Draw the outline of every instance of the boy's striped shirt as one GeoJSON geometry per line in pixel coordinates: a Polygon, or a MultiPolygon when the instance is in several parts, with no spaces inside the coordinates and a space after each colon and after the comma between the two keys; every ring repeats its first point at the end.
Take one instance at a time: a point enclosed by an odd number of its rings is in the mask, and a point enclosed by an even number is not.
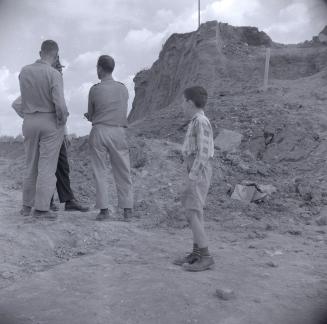
{"type": "Polygon", "coordinates": [[[195,155],[195,159],[192,167],[189,173],[189,178],[195,181],[203,168],[208,163],[209,159],[213,157],[214,153],[213,131],[210,123],[209,119],[205,116],[203,111],[200,111],[194,115],[188,126],[188,128],[183,145],[182,150],[183,155],[186,156],[195,155]]]}

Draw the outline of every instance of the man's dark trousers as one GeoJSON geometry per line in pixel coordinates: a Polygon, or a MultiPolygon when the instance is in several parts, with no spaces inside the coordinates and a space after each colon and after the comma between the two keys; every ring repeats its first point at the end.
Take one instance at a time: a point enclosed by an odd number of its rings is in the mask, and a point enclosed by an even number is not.
{"type": "Polygon", "coordinates": [[[57,179],[56,186],[60,203],[63,203],[74,199],[74,197],[70,184],[70,179],[69,175],[70,171],[68,160],[67,150],[66,145],[64,140],[63,142],[60,151],[58,161],[57,169],[55,174],[57,179]]]}

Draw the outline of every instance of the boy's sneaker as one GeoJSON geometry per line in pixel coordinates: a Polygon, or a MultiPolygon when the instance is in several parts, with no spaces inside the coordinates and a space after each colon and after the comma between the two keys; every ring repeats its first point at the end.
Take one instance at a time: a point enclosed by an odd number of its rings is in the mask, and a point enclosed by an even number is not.
{"type": "Polygon", "coordinates": [[[213,256],[201,256],[198,260],[191,264],[188,263],[184,263],[183,265],[183,269],[187,271],[196,272],[207,270],[211,268],[212,268],[215,263],[212,257],[213,256]]]}
{"type": "Polygon", "coordinates": [[[38,219],[39,219],[56,220],[58,216],[57,217],[57,213],[50,211],[44,211],[34,210],[33,216],[38,219]]]}
{"type": "Polygon", "coordinates": [[[181,266],[186,263],[188,264],[192,264],[201,258],[200,257],[197,253],[191,252],[191,253],[183,257],[179,257],[174,260],[173,263],[173,264],[181,266]]]}

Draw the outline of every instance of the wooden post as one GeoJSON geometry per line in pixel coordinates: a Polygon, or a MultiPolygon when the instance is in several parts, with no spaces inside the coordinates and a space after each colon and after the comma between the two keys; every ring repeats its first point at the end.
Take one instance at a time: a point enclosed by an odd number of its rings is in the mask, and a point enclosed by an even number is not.
{"type": "Polygon", "coordinates": [[[265,66],[264,79],[264,83],[263,90],[266,91],[267,91],[268,87],[268,82],[269,70],[270,54],[270,48],[267,48],[266,51],[266,57],[265,66]]]}
{"type": "Polygon", "coordinates": [[[198,28],[200,28],[200,22],[201,24],[200,17],[200,13],[201,7],[200,0],[198,0],[198,28]]]}

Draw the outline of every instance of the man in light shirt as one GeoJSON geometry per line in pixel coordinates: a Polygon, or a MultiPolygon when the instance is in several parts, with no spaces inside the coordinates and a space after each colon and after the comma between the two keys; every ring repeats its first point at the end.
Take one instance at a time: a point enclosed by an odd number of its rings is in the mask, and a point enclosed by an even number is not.
{"type": "MultiPolygon", "coordinates": [[[[58,161],[56,173],[57,182],[56,183],[57,190],[60,203],[65,203],[65,211],[76,211],[85,212],[89,210],[88,206],[81,204],[75,197],[70,184],[70,168],[68,159],[67,150],[70,145],[71,140],[68,131],[67,126],[65,126],[64,140],[61,146],[58,161]]],[[[24,118],[22,103],[21,97],[19,97],[13,102],[12,106],[18,115],[22,118],[24,118]]],[[[52,66],[58,71],[62,74],[62,69],[64,66],[60,62],[58,55],[56,62],[52,66]]],[[[59,207],[54,203],[54,196],[52,196],[50,207],[51,211],[58,211],[59,207]]]]}
{"type": "Polygon", "coordinates": [[[101,82],[91,87],[89,94],[88,112],[84,115],[92,124],[92,128],[89,139],[91,155],[92,166],[96,184],[96,208],[100,209],[100,213],[97,216],[96,220],[103,220],[109,218],[109,201],[108,184],[106,179],[108,167],[106,163],[107,155],[109,155],[118,195],[118,206],[124,210],[124,220],[129,221],[132,214],[133,200],[133,194],[130,167],[129,150],[126,138],[125,131],[127,124],[128,91],[124,84],[118,82],[113,79],[112,75],[115,65],[114,59],[107,55],[103,55],[98,58],[97,69],[98,76],[101,82]]]}
{"type": "Polygon", "coordinates": [[[59,153],[64,137],[64,130],[68,115],[69,115],[64,98],[63,83],[62,75],[55,69],[52,66],[57,60],[59,49],[57,43],[51,40],[47,40],[42,43],[40,54],[41,59],[32,64],[23,67],[19,75],[19,79],[22,102],[22,112],[24,120],[23,125],[23,132],[26,157],[26,168],[23,187],[23,207],[21,211],[22,215],[29,215],[34,206],[34,216],[52,219],[56,218],[56,214],[49,211],[50,202],[56,185],[56,178],[55,174],[57,166],[59,153]]]}

